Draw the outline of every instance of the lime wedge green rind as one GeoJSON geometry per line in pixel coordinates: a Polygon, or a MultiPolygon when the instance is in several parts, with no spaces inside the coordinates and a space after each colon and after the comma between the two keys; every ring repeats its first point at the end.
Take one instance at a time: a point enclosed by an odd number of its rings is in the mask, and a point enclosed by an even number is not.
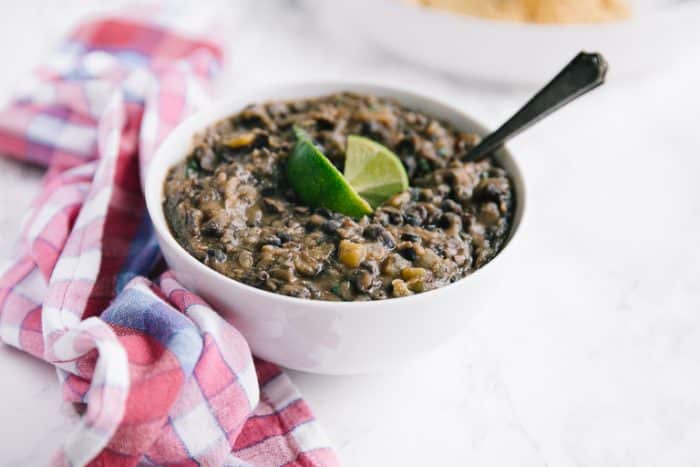
{"type": "Polygon", "coordinates": [[[350,134],[348,138],[348,145],[344,173],[346,179],[359,195],[366,199],[373,207],[377,207],[393,195],[409,188],[408,177],[401,161],[394,153],[384,146],[365,137],[350,134]]]}
{"type": "Polygon", "coordinates": [[[297,140],[287,163],[287,177],[290,184],[303,203],[313,207],[323,207],[353,217],[359,217],[372,213],[372,208],[368,202],[360,196],[346,180],[340,172],[321,152],[314,144],[308,134],[302,129],[295,126],[293,130],[297,140]]]}

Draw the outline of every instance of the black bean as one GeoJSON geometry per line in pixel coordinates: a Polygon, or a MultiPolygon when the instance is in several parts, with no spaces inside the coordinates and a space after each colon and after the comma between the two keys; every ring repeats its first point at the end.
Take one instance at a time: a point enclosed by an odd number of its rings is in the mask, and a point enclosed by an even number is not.
{"type": "Polygon", "coordinates": [[[416,243],[420,241],[421,237],[418,235],[414,233],[408,232],[406,232],[401,235],[401,240],[404,241],[408,241],[416,243]]]}
{"type": "Polygon", "coordinates": [[[400,140],[396,147],[396,153],[401,155],[406,154],[410,154],[415,152],[415,148],[414,139],[410,136],[406,136],[400,140]]]}
{"type": "Polygon", "coordinates": [[[394,225],[403,225],[403,216],[399,210],[395,208],[391,207],[382,207],[375,215],[376,219],[380,219],[385,215],[388,219],[388,223],[394,225]]]}
{"type": "Polygon", "coordinates": [[[268,145],[269,143],[269,136],[266,132],[257,134],[255,139],[253,143],[253,147],[256,148],[260,148],[268,145]]]}
{"type": "Polygon", "coordinates": [[[281,239],[277,236],[275,235],[271,235],[262,239],[261,244],[263,245],[267,245],[280,246],[282,243],[281,239]]]}
{"type": "Polygon", "coordinates": [[[213,248],[209,248],[207,251],[207,255],[211,258],[218,262],[222,262],[226,261],[227,257],[226,253],[219,249],[213,248]]]}
{"type": "Polygon", "coordinates": [[[490,200],[497,201],[502,196],[507,195],[509,188],[508,180],[502,177],[498,178],[490,178],[486,177],[476,187],[474,195],[477,200],[490,200]]]}
{"type": "Polygon", "coordinates": [[[394,239],[390,232],[389,232],[385,230],[380,234],[380,239],[381,241],[387,248],[392,249],[396,246],[395,240],[394,239]]]}
{"type": "Polygon", "coordinates": [[[418,226],[421,225],[422,221],[418,216],[413,213],[407,213],[403,215],[403,221],[408,225],[418,226]]]}
{"type": "Polygon", "coordinates": [[[364,229],[363,234],[365,237],[371,240],[378,240],[382,242],[386,247],[391,248],[395,248],[395,241],[391,233],[378,224],[372,224],[364,229]]]}
{"type": "Polygon", "coordinates": [[[371,240],[376,240],[385,230],[381,225],[377,224],[370,224],[365,228],[363,232],[363,236],[371,240]]]}
{"type": "Polygon", "coordinates": [[[290,241],[291,240],[291,236],[289,233],[282,231],[281,231],[276,234],[282,243],[286,243],[290,241]]]}
{"type": "Polygon", "coordinates": [[[447,229],[454,228],[457,226],[461,226],[461,221],[460,216],[454,213],[445,213],[440,219],[438,224],[440,228],[447,229]]]}
{"type": "Polygon", "coordinates": [[[218,222],[213,219],[210,219],[202,225],[201,230],[203,234],[211,236],[219,236],[223,234],[223,227],[218,222]]]}
{"type": "Polygon", "coordinates": [[[412,247],[406,247],[399,250],[399,254],[405,258],[406,259],[412,262],[416,260],[417,254],[414,248],[412,247]]]}
{"type": "Polygon", "coordinates": [[[327,218],[331,218],[332,216],[332,212],[326,208],[322,207],[318,207],[320,208],[316,208],[314,212],[319,215],[323,216],[327,218]]]}
{"type": "Polygon", "coordinates": [[[442,201],[441,205],[441,209],[447,212],[461,213],[462,211],[462,207],[458,203],[451,199],[446,199],[442,201]]]}
{"type": "Polygon", "coordinates": [[[319,131],[329,131],[334,129],[335,125],[334,121],[328,118],[324,117],[321,117],[316,120],[316,129],[319,131]]]}
{"type": "Polygon", "coordinates": [[[324,223],[322,227],[323,231],[329,234],[333,234],[337,232],[341,224],[339,221],[331,219],[325,222],[324,223]]]}
{"type": "Polygon", "coordinates": [[[412,206],[405,210],[404,217],[404,222],[407,224],[416,226],[421,224],[426,220],[428,215],[428,211],[424,205],[420,204],[417,204],[412,206]]]}
{"type": "Polygon", "coordinates": [[[431,224],[436,224],[443,215],[443,211],[439,208],[435,207],[431,205],[426,216],[425,221],[426,223],[431,224]]]}
{"type": "Polygon", "coordinates": [[[374,121],[364,121],[361,126],[361,132],[363,135],[372,137],[380,133],[381,129],[378,123],[374,121]]]}
{"type": "Polygon", "coordinates": [[[384,226],[389,225],[390,221],[389,216],[386,212],[381,211],[377,211],[374,217],[377,222],[384,226]]]}
{"type": "Polygon", "coordinates": [[[468,230],[471,226],[475,217],[473,215],[469,213],[464,213],[462,217],[462,221],[464,230],[468,230]]]}
{"type": "Polygon", "coordinates": [[[447,169],[441,172],[441,180],[450,185],[454,185],[456,181],[456,175],[454,170],[447,170],[447,169]]]}
{"type": "Polygon", "coordinates": [[[390,212],[389,215],[389,220],[391,224],[396,225],[402,225],[404,220],[403,216],[400,213],[396,212],[390,212]]]}

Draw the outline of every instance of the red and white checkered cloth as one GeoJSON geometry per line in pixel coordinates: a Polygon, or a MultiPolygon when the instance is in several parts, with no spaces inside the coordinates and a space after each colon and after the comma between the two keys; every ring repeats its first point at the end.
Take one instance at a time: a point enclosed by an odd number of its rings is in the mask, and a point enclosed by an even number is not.
{"type": "Polygon", "coordinates": [[[16,256],[0,276],[0,336],[3,341],[57,366],[64,398],[84,410],[84,414],[55,457],[55,465],[271,465],[337,466],[336,457],[311,412],[287,378],[275,365],[254,359],[243,337],[198,297],[188,292],[167,272],[153,282],[144,277],[161,260],[142,198],[139,176],[156,147],[170,129],[202,102],[203,86],[218,68],[222,57],[219,47],[207,38],[182,35],[153,21],[146,24],[123,16],[86,23],[76,29],[50,62],[39,68],[22,94],[0,113],[0,153],[49,167],[40,194],[34,201],[23,224],[16,256]]]}

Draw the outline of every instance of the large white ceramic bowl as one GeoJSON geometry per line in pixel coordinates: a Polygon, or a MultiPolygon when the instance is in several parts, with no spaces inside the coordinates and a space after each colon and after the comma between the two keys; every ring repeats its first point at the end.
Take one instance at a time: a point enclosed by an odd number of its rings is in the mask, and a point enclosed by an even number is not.
{"type": "Polygon", "coordinates": [[[394,98],[408,106],[449,121],[460,130],[484,133],[484,128],[455,107],[420,94],[376,85],[342,83],[307,83],[282,85],[243,93],[207,109],[184,122],[173,131],[159,149],[146,175],[145,192],[147,205],[163,255],[179,281],[205,299],[246,337],[255,355],[289,368],[326,374],[347,374],[373,372],[400,364],[428,351],[457,334],[469,318],[479,310],[488,311],[488,300],[492,293],[502,293],[495,285],[517,232],[520,227],[526,200],[523,181],[519,169],[506,150],[499,151],[497,158],[510,174],[516,190],[516,207],[509,242],[497,257],[475,273],[448,286],[413,296],[370,302],[326,302],[289,297],[258,289],[233,280],[200,263],[178,244],[170,232],[162,209],[164,180],[169,169],[187,155],[191,147],[193,135],[213,123],[239,111],[247,104],[258,101],[312,97],[347,90],[394,98]]]}
{"type": "Polygon", "coordinates": [[[581,50],[601,52],[610,63],[609,79],[637,77],[652,71],[666,68],[671,63],[687,54],[696,53],[700,43],[700,2],[692,0],[627,0],[634,12],[630,19],[597,24],[537,24],[490,20],[421,7],[404,0],[326,0],[314,3],[320,17],[319,22],[346,41],[355,41],[366,37],[380,47],[416,64],[489,82],[512,83],[539,86],[545,83],[581,50]]]}

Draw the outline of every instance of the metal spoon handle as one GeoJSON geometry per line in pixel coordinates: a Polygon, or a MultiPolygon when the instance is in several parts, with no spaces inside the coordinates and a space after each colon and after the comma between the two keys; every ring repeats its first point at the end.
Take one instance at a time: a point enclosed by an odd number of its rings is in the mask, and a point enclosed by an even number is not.
{"type": "Polygon", "coordinates": [[[502,145],[509,139],[537,122],[551,113],[598,86],[603,84],[608,67],[606,60],[598,53],[589,53],[581,52],[556,76],[541,90],[524,105],[521,109],[499,128],[487,136],[465,156],[464,161],[477,161],[482,159],[502,145]]]}

